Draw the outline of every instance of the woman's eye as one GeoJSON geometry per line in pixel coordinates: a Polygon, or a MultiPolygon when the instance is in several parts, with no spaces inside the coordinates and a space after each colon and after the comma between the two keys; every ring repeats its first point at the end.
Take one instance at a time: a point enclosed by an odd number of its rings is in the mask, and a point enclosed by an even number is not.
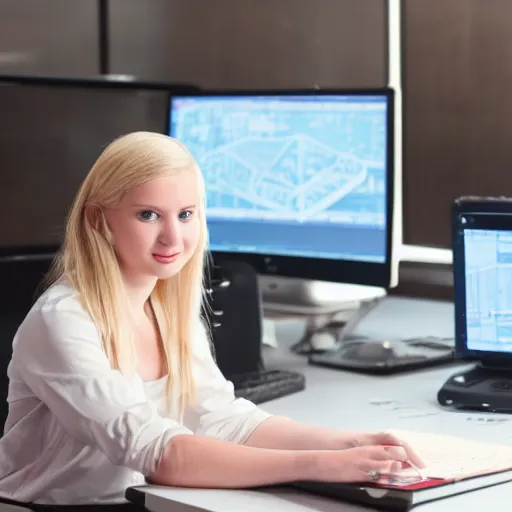
{"type": "Polygon", "coordinates": [[[187,221],[192,217],[193,213],[192,211],[187,210],[185,211],[180,212],[179,217],[180,220],[187,221]]]}
{"type": "Polygon", "coordinates": [[[148,222],[156,220],[159,216],[156,212],[151,211],[147,210],[149,211],[143,211],[138,213],[138,218],[143,221],[148,222]]]}

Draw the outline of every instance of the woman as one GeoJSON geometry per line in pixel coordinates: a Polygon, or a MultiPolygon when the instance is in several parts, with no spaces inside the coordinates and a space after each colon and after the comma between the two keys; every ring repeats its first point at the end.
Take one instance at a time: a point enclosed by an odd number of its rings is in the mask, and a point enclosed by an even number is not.
{"type": "Polygon", "coordinates": [[[303,425],[282,417],[272,417],[245,399],[235,399],[232,384],[226,381],[212,359],[207,333],[200,320],[204,259],[207,246],[204,181],[195,160],[179,142],[161,134],[138,132],[118,138],[104,150],[79,189],[68,218],[64,243],[49,275],[44,290],[16,333],[9,370],[9,413],[0,447],[0,496],[19,501],[55,505],[124,503],[125,488],[149,480],[161,485],[234,488],[299,480],[364,481],[401,468],[403,463],[421,464],[410,450],[389,434],[357,434],[303,425]]]}

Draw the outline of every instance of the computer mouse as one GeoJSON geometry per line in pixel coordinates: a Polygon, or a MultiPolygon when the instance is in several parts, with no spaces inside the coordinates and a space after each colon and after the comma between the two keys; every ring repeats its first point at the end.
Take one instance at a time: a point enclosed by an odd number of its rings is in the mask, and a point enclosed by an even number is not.
{"type": "Polygon", "coordinates": [[[325,331],[318,331],[311,336],[310,341],[311,346],[314,350],[319,351],[326,351],[333,350],[337,345],[337,341],[335,336],[333,333],[325,331]]]}
{"type": "Polygon", "coordinates": [[[341,346],[341,350],[344,358],[359,360],[374,361],[385,361],[398,358],[411,352],[410,347],[405,343],[399,340],[381,340],[377,341],[371,340],[357,341],[347,343],[341,346]]]}

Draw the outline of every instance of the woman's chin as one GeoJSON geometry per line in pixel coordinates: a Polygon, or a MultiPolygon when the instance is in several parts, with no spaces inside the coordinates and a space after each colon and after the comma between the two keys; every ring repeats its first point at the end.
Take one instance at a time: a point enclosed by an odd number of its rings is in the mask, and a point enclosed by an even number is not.
{"type": "Polygon", "coordinates": [[[159,279],[166,279],[170,278],[174,276],[180,272],[183,266],[181,262],[175,262],[171,264],[160,265],[153,269],[155,276],[159,279]]]}

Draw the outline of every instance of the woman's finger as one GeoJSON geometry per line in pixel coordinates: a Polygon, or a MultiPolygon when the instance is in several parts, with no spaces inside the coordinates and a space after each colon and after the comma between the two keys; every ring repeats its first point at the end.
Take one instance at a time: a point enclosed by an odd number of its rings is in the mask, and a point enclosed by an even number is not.
{"type": "Polygon", "coordinates": [[[371,443],[375,445],[402,446],[407,454],[408,459],[415,467],[420,468],[424,468],[425,464],[421,458],[407,442],[397,437],[390,433],[382,432],[373,435],[371,439],[371,443]]]}
{"type": "Polygon", "coordinates": [[[407,453],[405,449],[401,446],[383,446],[377,445],[375,446],[371,446],[363,447],[359,448],[367,459],[377,461],[387,461],[408,462],[409,458],[407,453]]]}

